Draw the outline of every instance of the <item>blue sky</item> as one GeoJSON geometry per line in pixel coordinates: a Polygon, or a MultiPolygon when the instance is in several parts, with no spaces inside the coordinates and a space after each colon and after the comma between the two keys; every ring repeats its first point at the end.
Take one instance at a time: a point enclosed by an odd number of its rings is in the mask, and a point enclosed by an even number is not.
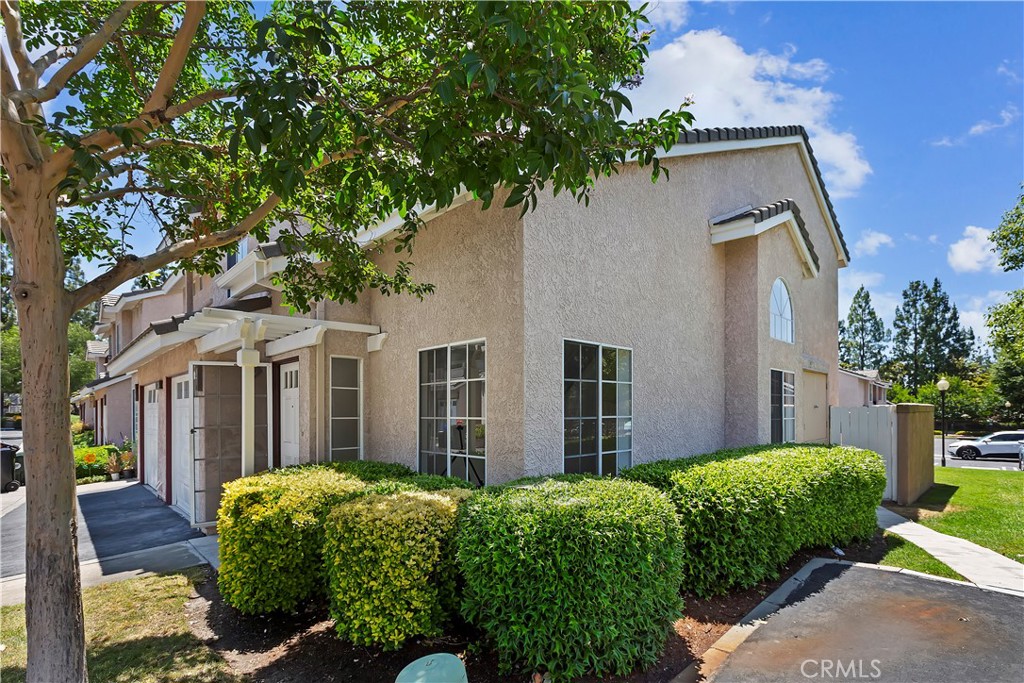
{"type": "Polygon", "coordinates": [[[1024,273],[1006,274],[997,268],[986,237],[1016,200],[1024,173],[1024,3],[743,2],[739,3],[675,3],[654,1],[648,14],[657,27],[644,86],[630,94],[639,114],[654,114],[693,93],[696,126],[802,124],[807,126],[853,257],[850,266],[840,272],[840,313],[845,316],[854,290],[866,284],[881,315],[888,323],[909,280],[939,278],[961,311],[963,321],[983,334],[983,311],[1010,290],[1024,286],[1024,273]]]}

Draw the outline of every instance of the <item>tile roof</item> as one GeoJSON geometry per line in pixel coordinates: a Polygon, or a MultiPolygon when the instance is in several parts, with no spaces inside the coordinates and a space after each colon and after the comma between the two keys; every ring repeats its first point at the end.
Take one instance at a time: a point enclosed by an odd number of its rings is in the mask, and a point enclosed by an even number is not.
{"type": "Polygon", "coordinates": [[[754,223],[758,223],[788,211],[792,211],[798,228],[809,251],[816,269],[820,267],[819,260],[809,234],[798,207],[795,201],[787,198],[764,206],[753,208],[744,212],[716,221],[713,225],[721,225],[753,217],[754,223]]]}
{"type": "Polygon", "coordinates": [[[690,144],[737,140],[746,140],[801,136],[806,147],[832,221],[835,226],[847,261],[850,261],[850,254],[822,176],[821,171],[810,144],[808,134],[802,125],[785,126],[744,127],[734,128],[706,128],[686,130],[680,135],[679,143],[690,144]]]}
{"type": "Polygon", "coordinates": [[[86,343],[86,347],[87,353],[99,356],[104,356],[108,353],[109,343],[105,340],[88,340],[86,343]]]}

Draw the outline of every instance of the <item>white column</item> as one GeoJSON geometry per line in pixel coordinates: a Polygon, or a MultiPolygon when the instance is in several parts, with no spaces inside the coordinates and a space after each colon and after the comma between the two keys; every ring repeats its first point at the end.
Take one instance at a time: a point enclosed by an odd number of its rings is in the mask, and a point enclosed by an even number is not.
{"type": "Polygon", "coordinates": [[[242,476],[247,476],[255,473],[255,369],[261,358],[257,350],[244,348],[237,351],[236,363],[241,369],[241,411],[242,415],[241,434],[241,444],[242,476]]]}

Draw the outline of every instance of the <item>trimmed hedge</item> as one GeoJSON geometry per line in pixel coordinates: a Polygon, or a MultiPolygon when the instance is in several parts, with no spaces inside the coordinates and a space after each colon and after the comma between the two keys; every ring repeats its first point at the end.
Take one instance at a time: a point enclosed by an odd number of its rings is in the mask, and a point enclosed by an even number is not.
{"type": "Polygon", "coordinates": [[[119,454],[119,449],[111,444],[101,446],[74,447],[74,454],[76,473],[76,479],[104,475],[107,471],[107,464],[110,454],[119,454]]]}
{"type": "Polygon", "coordinates": [[[452,541],[459,502],[472,494],[465,489],[457,488],[442,492],[405,491],[392,495],[369,495],[336,507],[327,520],[324,559],[329,586],[330,610],[339,636],[358,645],[380,645],[387,649],[398,649],[410,636],[437,636],[455,606],[456,571],[452,541]]]}
{"type": "Polygon", "coordinates": [[[368,485],[357,478],[322,467],[299,467],[282,469],[234,480],[225,484],[217,521],[221,565],[218,576],[218,586],[226,602],[244,613],[260,613],[293,609],[302,601],[323,590],[324,582],[322,566],[323,524],[330,510],[335,506],[364,492],[368,485]]]}
{"type": "Polygon", "coordinates": [[[462,615],[492,638],[505,670],[516,664],[547,671],[557,678],[570,678],[591,671],[599,675],[629,673],[636,665],[650,665],[658,658],[672,623],[682,614],[679,587],[682,578],[680,532],[674,508],[664,495],[645,484],[613,479],[584,479],[574,482],[546,481],[522,488],[485,489],[464,504],[457,531],[457,560],[464,580],[462,615]]]}
{"type": "Polygon", "coordinates": [[[778,569],[800,548],[844,544],[856,538],[869,538],[876,528],[875,507],[880,503],[885,483],[884,463],[876,453],[855,448],[814,445],[793,445],[723,451],[695,458],[652,463],[627,470],[622,476],[660,484],[677,508],[685,551],[683,587],[705,597],[734,587],[747,588],[763,580],[778,577],[778,569]]]}
{"type": "Polygon", "coordinates": [[[398,479],[413,476],[414,472],[403,464],[363,460],[350,461],[331,462],[323,463],[321,466],[336,472],[351,475],[365,482],[373,482],[391,479],[398,479]]]}

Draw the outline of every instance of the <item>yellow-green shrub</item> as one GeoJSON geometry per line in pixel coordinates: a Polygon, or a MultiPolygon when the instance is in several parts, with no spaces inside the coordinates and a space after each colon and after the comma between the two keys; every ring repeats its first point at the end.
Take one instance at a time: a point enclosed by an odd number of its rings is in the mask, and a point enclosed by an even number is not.
{"type": "Polygon", "coordinates": [[[331,513],[326,524],[324,560],[328,581],[331,613],[339,636],[358,645],[381,645],[387,648],[399,648],[409,637],[437,635],[454,606],[456,572],[452,540],[459,502],[472,494],[462,488],[439,492],[404,491],[390,495],[371,494],[338,506],[331,513]]]}
{"type": "Polygon", "coordinates": [[[324,522],[332,507],[363,493],[367,485],[355,477],[320,467],[288,468],[234,480],[225,485],[218,516],[219,549],[221,564],[218,577],[219,590],[227,603],[246,613],[260,613],[293,609],[302,601],[324,590],[322,553],[324,522]]]}

